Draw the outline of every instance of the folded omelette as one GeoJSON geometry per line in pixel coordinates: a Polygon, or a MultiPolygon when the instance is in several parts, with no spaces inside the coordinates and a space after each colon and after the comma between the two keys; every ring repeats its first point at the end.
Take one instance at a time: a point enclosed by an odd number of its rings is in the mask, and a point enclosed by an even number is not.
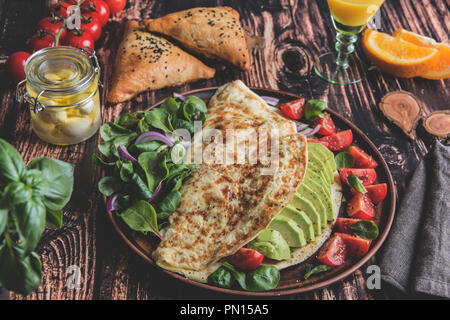
{"type": "MultiPolygon", "coordinates": [[[[268,227],[271,222],[291,200],[302,181],[306,171],[307,161],[307,146],[305,136],[297,133],[294,122],[286,119],[280,114],[278,109],[269,106],[239,80],[220,87],[210,101],[207,118],[203,125],[203,131],[210,129],[218,130],[225,139],[230,129],[241,130],[252,127],[257,132],[261,128],[277,131],[276,142],[278,156],[275,164],[265,161],[229,163],[203,162],[197,165],[195,171],[184,183],[181,190],[182,198],[179,206],[169,219],[170,225],[163,231],[164,239],[153,253],[156,263],[163,268],[184,274],[186,277],[206,283],[207,276],[219,267],[224,258],[230,256],[256,237],[262,231],[268,227]],[[271,174],[267,174],[268,167],[275,168],[271,174]]],[[[214,143],[213,139],[203,139],[202,146],[204,150],[214,143]]]]}

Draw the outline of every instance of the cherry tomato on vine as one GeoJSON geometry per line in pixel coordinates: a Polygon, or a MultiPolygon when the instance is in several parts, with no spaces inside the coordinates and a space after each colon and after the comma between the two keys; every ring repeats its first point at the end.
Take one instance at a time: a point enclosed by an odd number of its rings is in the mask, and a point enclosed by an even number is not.
{"type": "Polygon", "coordinates": [[[84,47],[94,48],[95,44],[95,42],[90,33],[85,31],[86,30],[71,30],[68,34],[68,35],[64,43],[65,45],[74,47],[79,48],[86,48],[84,47]]]}
{"type": "Polygon", "coordinates": [[[110,9],[111,14],[115,14],[121,11],[125,8],[126,4],[126,0],[105,0],[105,1],[108,5],[110,9]]]}
{"type": "Polygon", "coordinates": [[[68,9],[69,9],[70,6],[76,4],[72,1],[57,1],[59,2],[53,4],[50,8],[50,12],[57,16],[62,18],[65,19],[69,17],[71,13],[68,9]]]}
{"type": "Polygon", "coordinates": [[[101,37],[102,31],[102,27],[101,23],[98,18],[98,15],[95,13],[89,13],[83,16],[82,22],[81,29],[85,30],[85,31],[90,33],[92,37],[95,42],[101,37]]]}
{"type": "Polygon", "coordinates": [[[5,67],[8,74],[11,80],[15,83],[17,83],[25,79],[24,66],[26,61],[30,56],[29,52],[25,52],[21,51],[22,52],[18,52],[14,53],[7,59],[5,67]]]}
{"type": "MultiPolygon", "coordinates": [[[[42,30],[56,36],[60,30],[63,24],[63,23],[60,18],[56,17],[48,17],[41,19],[38,24],[36,30],[38,31],[42,30]]],[[[60,37],[60,41],[62,41],[66,38],[67,34],[67,30],[64,28],[62,32],[60,37]]]]}
{"type": "Polygon", "coordinates": [[[50,34],[38,33],[31,38],[28,43],[29,47],[32,52],[35,52],[40,50],[44,48],[51,47],[55,45],[55,38],[54,36],[50,34]]]}
{"type": "Polygon", "coordinates": [[[108,5],[102,0],[88,0],[83,3],[82,8],[82,12],[85,13],[96,12],[103,27],[106,25],[110,16],[110,10],[108,5]]]}

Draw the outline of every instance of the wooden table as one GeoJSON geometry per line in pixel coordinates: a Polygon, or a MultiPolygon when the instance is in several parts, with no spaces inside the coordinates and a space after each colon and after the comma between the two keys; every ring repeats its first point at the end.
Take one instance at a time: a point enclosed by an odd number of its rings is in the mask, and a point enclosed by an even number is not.
{"type": "MultiPolygon", "coordinates": [[[[258,40],[252,49],[253,69],[246,73],[231,69],[219,72],[215,79],[174,88],[177,92],[223,84],[234,79],[241,79],[250,86],[284,90],[311,98],[327,100],[329,106],[353,122],[369,136],[385,157],[396,182],[400,198],[411,172],[431,146],[420,140],[414,142],[405,137],[402,132],[384,119],[377,106],[383,96],[388,92],[400,89],[412,92],[422,101],[426,112],[449,108],[450,81],[431,81],[420,79],[398,79],[374,70],[359,84],[345,87],[329,85],[311,73],[302,64],[298,47],[307,49],[312,59],[334,47],[335,35],[325,0],[270,0],[211,0],[197,1],[175,0],[129,0],[126,10],[110,19],[96,48],[102,65],[103,102],[110,83],[115,51],[121,39],[122,22],[127,19],[142,19],[158,17],[170,12],[201,5],[205,6],[228,5],[240,11],[242,24],[258,40]]],[[[26,297],[11,294],[12,299],[199,299],[231,298],[189,286],[171,278],[146,263],[128,248],[115,232],[105,213],[105,207],[96,186],[101,171],[92,165],[90,159],[99,141],[98,135],[79,145],[60,147],[47,144],[38,139],[31,129],[29,112],[15,102],[13,85],[9,84],[2,63],[1,82],[0,137],[12,143],[28,161],[38,156],[49,156],[76,164],[75,189],[72,199],[64,211],[64,227],[60,230],[47,230],[37,250],[41,257],[44,271],[42,286],[34,293],[26,297]],[[68,289],[66,285],[68,268],[72,265],[79,266],[81,271],[81,290],[68,289]]],[[[390,33],[400,27],[430,36],[439,41],[448,40],[450,21],[448,0],[399,1],[387,0],[381,10],[381,30],[390,33]]],[[[0,58],[2,62],[13,52],[26,49],[26,39],[32,35],[37,22],[48,14],[45,0],[0,0],[0,58]]],[[[365,266],[343,281],[324,289],[306,294],[290,296],[291,299],[370,299],[387,297],[385,290],[368,291],[365,286],[365,266]]],[[[114,120],[119,113],[140,110],[169,95],[173,90],[160,90],[141,95],[133,101],[116,105],[103,105],[103,122],[114,120]]],[[[364,57],[358,43],[357,55],[364,57]]]]}

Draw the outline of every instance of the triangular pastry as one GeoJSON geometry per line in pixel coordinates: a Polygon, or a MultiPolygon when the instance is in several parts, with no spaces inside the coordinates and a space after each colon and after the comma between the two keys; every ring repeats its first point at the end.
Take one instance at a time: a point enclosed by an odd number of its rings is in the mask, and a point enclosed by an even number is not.
{"type": "Polygon", "coordinates": [[[118,103],[131,99],[141,92],[149,90],[155,90],[169,86],[173,86],[202,79],[209,79],[214,77],[215,73],[215,69],[209,67],[196,58],[182,50],[170,42],[165,39],[140,29],[138,22],[129,20],[126,24],[124,37],[119,47],[115,63],[115,68],[112,81],[112,87],[106,99],[112,103],[118,103]]]}
{"type": "Polygon", "coordinates": [[[174,38],[187,48],[209,58],[216,59],[228,62],[244,70],[248,70],[251,68],[249,58],[248,49],[243,29],[240,23],[240,17],[237,11],[229,7],[202,8],[201,7],[173,13],[153,20],[147,20],[144,22],[148,30],[152,32],[156,32],[174,38]]]}

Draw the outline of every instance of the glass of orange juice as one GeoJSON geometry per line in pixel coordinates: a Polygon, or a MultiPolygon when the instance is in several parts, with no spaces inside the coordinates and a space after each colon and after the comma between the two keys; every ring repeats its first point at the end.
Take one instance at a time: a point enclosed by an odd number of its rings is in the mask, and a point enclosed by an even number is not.
{"type": "Polygon", "coordinates": [[[323,79],[331,83],[336,84],[344,85],[356,83],[361,81],[365,74],[366,69],[363,63],[359,58],[352,54],[355,49],[354,43],[357,41],[359,33],[364,29],[368,22],[377,12],[385,0],[327,0],[331,15],[333,24],[337,32],[336,52],[331,52],[321,55],[316,62],[314,68],[316,74],[323,79]]]}

